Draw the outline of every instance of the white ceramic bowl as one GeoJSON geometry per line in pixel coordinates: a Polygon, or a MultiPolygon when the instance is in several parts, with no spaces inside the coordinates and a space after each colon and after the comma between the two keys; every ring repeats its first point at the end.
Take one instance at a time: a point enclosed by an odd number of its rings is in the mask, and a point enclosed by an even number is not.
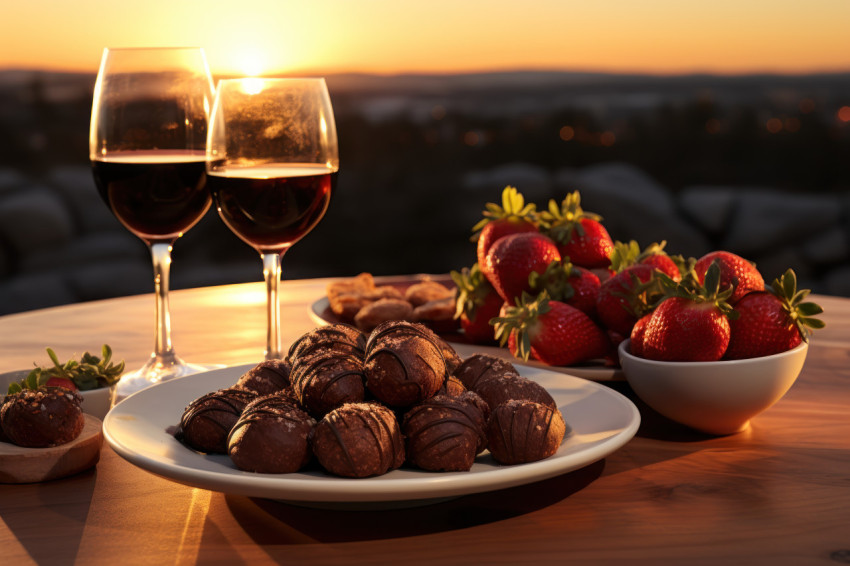
{"type": "Polygon", "coordinates": [[[619,358],[626,379],[637,395],[652,408],[664,416],[702,432],[717,435],[731,434],[745,430],[751,419],[777,402],[791,387],[801,371],[807,354],[808,344],[804,342],[795,348],[778,354],[750,359],[707,362],[670,362],[649,360],[631,355],[628,349],[630,341],[626,340],[619,345],[619,358]]]}
{"type": "MultiPolygon", "coordinates": [[[[101,388],[79,392],[83,399],[81,406],[83,412],[94,416],[102,420],[113,405],[114,395],[114,385],[113,387],[101,388]]],[[[30,370],[19,370],[4,373],[0,373],[0,401],[4,397],[9,386],[12,382],[21,380],[29,374],[30,370]]]]}

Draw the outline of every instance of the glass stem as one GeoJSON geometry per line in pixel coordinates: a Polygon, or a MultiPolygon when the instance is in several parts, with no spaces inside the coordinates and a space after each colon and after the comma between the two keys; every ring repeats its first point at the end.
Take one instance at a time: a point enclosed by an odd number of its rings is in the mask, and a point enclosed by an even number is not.
{"type": "Polygon", "coordinates": [[[171,341],[170,308],[169,303],[169,288],[172,245],[168,243],[154,243],[150,246],[153,263],[156,306],[155,345],[153,357],[161,364],[169,364],[174,362],[176,358],[171,341]]]}
{"type": "Polygon", "coordinates": [[[265,360],[281,358],[280,315],[279,298],[278,294],[281,275],[281,263],[283,252],[278,253],[261,253],[263,264],[263,271],[267,295],[267,343],[265,353],[265,360]]]}

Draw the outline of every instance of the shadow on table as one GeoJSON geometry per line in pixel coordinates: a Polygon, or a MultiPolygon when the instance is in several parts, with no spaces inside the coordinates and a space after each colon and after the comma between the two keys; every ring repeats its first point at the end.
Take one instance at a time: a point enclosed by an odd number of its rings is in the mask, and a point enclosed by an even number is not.
{"type": "Polygon", "coordinates": [[[76,563],[96,482],[97,474],[96,468],[91,468],[75,475],[42,483],[4,485],[0,486],[0,499],[7,501],[12,497],[11,493],[7,496],[6,490],[14,490],[14,498],[28,501],[27,512],[3,512],[0,522],[4,524],[24,548],[32,560],[37,564],[49,564],[60,566],[72,565],[76,563]],[[46,495],[50,493],[55,494],[55,489],[58,484],[62,485],[68,495],[76,501],[84,501],[87,505],[58,505],[55,496],[46,495]],[[32,532],[59,532],[63,535],[45,544],[45,537],[32,536],[32,532]],[[61,547],[64,540],[72,541],[65,547],[61,547]]]}
{"type": "Polygon", "coordinates": [[[667,418],[654,410],[645,403],[636,395],[627,382],[613,382],[605,382],[605,385],[627,397],[638,409],[641,416],[641,423],[636,436],[642,438],[682,443],[691,443],[709,440],[717,437],[699,432],[667,418]]]}
{"type": "Polygon", "coordinates": [[[315,544],[399,538],[467,528],[499,521],[538,510],[557,503],[589,485],[601,475],[605,465],[604,460],[569,473],[528,485],[466,496],[430,505],[390,510],[333,510],[303,507],[267,500],[227,495],[225,500],[233,516],[258,545],[280,545],[315,544]]]}

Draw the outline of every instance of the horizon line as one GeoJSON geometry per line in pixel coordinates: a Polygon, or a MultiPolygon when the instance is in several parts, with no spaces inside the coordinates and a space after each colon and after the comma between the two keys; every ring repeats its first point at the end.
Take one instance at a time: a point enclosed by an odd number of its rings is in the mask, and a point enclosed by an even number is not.
{"type": "MultiPolygon", "coordinates": [[[[794,77],[850,74],[850,68],[828,68],[813,70],[784,70],[756,69],[744,71],[727,71],[704,69],[695,69],[683,71],[619,70],[525,66],[506,68],[477,68],[461,70],[408,70],[388,71],[345,69],[330,69],[308,68],[282,69],[256,74],[258,78],[293,75],[306,76],[329,76],[356,75],[374,77],[397,77],[404,76],[445,77],[471,75],[517,74],[526,73],[591,75],[606,76],[640,76],[660,78],[690,77],[697,76],[732,77],[765,76],[794,77]]],[[[51,67],[9,66],[0,68],[0,72],[22,72],[90,75],[96,75],[98,70],[84,69],[68,69],[51,67]]],[[[225,70],[211,71],[212,76],[247,76],[243,73],[225,70]]]]}

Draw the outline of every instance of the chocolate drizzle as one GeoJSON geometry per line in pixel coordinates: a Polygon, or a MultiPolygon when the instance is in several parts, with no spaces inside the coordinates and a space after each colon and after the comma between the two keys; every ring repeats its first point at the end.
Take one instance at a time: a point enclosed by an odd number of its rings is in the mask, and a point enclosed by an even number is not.
{"type": "Polygon", "coordinates": [[[568,429],[559,410],[529,400],[512,400],[500,405],[493,410],[487,426],[488,446],[494,459],[503,464],[518,464],[542,460],[556,453],[568,429]]]}
{"type": "Polygon", "coordinates": [[[323,350],[334,350],[344,353],[349,353],[361,358],[365,356],[366,337],[360,330],[344,324],[336,324],[317,328],[303,335],[290,346],[287,357],[292,362],[300,357],[304,357],[323,350]]]}
{"type": "Polygon", "coordinates": [[[477,454],[485,449],[487,440],[485,429],[486,425],[485,416],[481,406],[468,396],[454,397],[437,396],[415,406],[406,413],[403,420],[402,430],[406,438],[406,454],[410,463],[423,469],[434,471],[465,471],[470,469],[477,454]]]}
{"type": "Polygon", "coordinates": [[[370,335],[366,347],[366,358],[364,366],[367,388],[378,400],[392,407],[406,407],[422,401],[436,394],[447,378],[448,373],[444,355],[438,337],[430,330],[421,324],[399,321],[391,321],[380,324],[370,335]]]}
{"type": "Polygon", "coordinates": [[[317,425],[313,439],[313,451],[322,466],[332,474],[347,477],[365,477],[383,474],[400,466],[404,460],[404,445],[398,423],[392,412],[384,406],[373,403],[355,403],[342,406],[329,413],[317,425]]]}
{"type": "Polygon", "coordinates": [[[299,357],[295,361],[290,375],[293,391],[299,401],[312,415],[319,417],[344,404],[364,401],[365,391],[362,359],[354,354],[331,350],[322,350],[309,356],[299,357]]]}
{"type": "Polygon", "coordinates": [[[213,453],[227,453],[227,438],[230,431],[237,421],[246,405],[257,397],[254,392],[235,388],[230,388],[211,392],[193,401],[185,410],[181,419],[181,433],[179,437],[186,445],[200,452],[213,453]]]}
{"type": "Polygon", "coordinates": [[[294,398],[285,395],[273,394],[253,401],[247,406],[228,436],[228,453],[236,466],[242,470],[265,473],[289,473],[298,471],[311,460],[310,439],[316,423],[314,419],[300,408],[294,398]]]}

